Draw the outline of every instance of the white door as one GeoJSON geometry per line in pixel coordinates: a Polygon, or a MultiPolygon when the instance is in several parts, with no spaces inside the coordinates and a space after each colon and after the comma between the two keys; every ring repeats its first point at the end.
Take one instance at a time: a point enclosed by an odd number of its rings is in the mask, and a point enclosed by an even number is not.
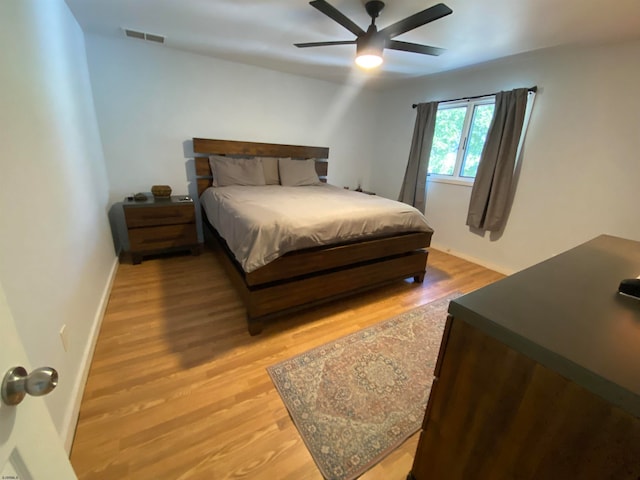
{"type": "MultiPolygon", "coordinates": [[[[42,398],[28,396],[17,406],[7,406],[0,399],[0,480],[43,480],[47,479],[68,480],[77,478],[72,468],[61,440],[56,431],[42,398]]],[[[27,362],[26,355],[17,332],[14,321],[6,301],[4,292],[0,283],[0,383],[6,371],[15,366],[23,366],[31,373],[31,367],[27,362]]]]}

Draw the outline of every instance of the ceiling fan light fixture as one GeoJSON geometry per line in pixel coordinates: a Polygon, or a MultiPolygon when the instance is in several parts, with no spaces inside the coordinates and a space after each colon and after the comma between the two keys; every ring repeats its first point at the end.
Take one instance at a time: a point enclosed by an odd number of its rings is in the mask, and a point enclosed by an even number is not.
{"type": "Polygon", "coordinates": [[[384,38],[378,35],[373,26],[370,30],[364,35],[357,39],[357,50],[355,62],[361,67],[367,69],[371,69],[380,66],[383,62],[383,51],[385,44],[384,38]]]}
{"type": "Polygon", "coordinates": [[[363,68],[368,69],[376,68],[382,64],[383,60],[381,52],[379,53],[373,53],[362,53],[357,56],[355,60],[356,64],[363,68]]]}

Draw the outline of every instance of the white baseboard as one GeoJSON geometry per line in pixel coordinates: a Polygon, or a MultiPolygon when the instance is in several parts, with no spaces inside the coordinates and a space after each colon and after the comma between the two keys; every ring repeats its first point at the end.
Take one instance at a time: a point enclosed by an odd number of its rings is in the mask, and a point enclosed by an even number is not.
{"type": "Polygon", "coordinates": [[[63,423],[63,427],[61,438],[64,443],[65,450],[70,454],[75,434],[82,399],[99,333],[119,264],[117,255],[114,260],[102,295],[94,318],[90,334],[82,358],[80,368],[81,373],[77,378],[76,382],[73,388],[71,397],[73,402],[70,409],[67,410],[66,417],[63,423]]]}
{"type": "Polygon", "coordinates": [[[511,275],[517,271],[510,269],[500,265],[494,264],[483,259],[477,258],[462,252],[457,251],[446,246],[442,245],[432,242],[430,246],[435,249],[443,252],[460,258],[497,272],[506,275],[511,275]]]}

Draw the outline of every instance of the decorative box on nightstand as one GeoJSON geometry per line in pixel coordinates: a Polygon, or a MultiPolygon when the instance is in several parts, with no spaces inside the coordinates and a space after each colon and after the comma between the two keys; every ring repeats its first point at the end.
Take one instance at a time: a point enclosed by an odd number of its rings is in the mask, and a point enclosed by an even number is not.
{"type": "Polygon", "coordinates": [[[174,196],[163,198],[155,198],[150,196],[144,201],[124,200],[123,207],[129,242],[129,252],[124,253],[130,255],[132,263],[136,264],[140,263],[145,255],[164,253],[180,250],[190,250],[194,255],[199,253],[195,215],[194,203],[189,197],[181,196],[174,196]]]}

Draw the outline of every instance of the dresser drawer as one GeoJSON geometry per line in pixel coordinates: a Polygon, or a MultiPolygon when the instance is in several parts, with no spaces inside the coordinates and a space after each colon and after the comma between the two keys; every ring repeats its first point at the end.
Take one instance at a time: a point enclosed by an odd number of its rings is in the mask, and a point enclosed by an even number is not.
{"type": "Polygon", "coordinates": [[[134,252],[150,251],[178,247],[197,245],[197,234],[195,224],[191,223],[187,224],[170,225],[130,229],[129,234],[130,249],[134,252]]]}
{"type": "Polygon", "coordinates": [[[160,208],[156,207],[129,207],[124,209],[127,226],[129,228],[162,225],[184,224],[186,223],[195,222],[195,211],[192,203],[182,205],[167,205],[160,208]]]}

